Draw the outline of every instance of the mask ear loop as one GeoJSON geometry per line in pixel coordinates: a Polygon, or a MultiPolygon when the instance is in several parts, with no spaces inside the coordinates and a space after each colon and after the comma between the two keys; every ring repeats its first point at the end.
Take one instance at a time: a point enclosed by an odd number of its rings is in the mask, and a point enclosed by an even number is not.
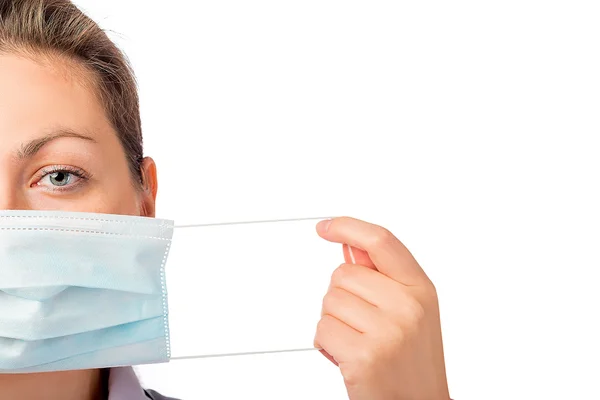
{"type": "Polygon", "coordinates": [[[273,354],[279,353],[283,353],[298,352],[308,351],[321,350],[316,348],[304,348],[300,349],[290,349],[280,350],[260,351],[254,352],[232,353],[215,354],[203,355],[183,356],[171,357],[170,360],[181,360],[200,359],[204,358],[227,357],[239,356],[250,355],[273,354]]]}
{"type": "MultiPolygon", "coordinates": [[[[321,348],[312,347],[310,348],[276,350],[252,352],[234,353],[199,355],[183,356],[171,357],[170,360],[184,360],[208,358],[238,356],[251,355],[270,354],[309,351],[322,350],[321,348]]],[[[331,219],[334,217],[309,217],[305,218],[280,219],[270,220],[242,221],[234,222],[216,223],[196,224],[174,225],[174,227],[179,229],[212,226],[237,225],[246,224],[261,223],[284,222],[289,222],[313,220],[324,220],[331,219]]],[[[350,246],[349,248],[349,253],[354,264],[356,262],[350,246]]]]}
{"type": "Polygon", "coordinates": [[[351,261],[352,264],[356,264],[356,261],[355,257],[353,253],[352,246],[348,245],[349,244],[344,244],[348,250],[348,253],[350,257],[351,261]]]}
{"type": "Polygon", "coordinates": [[[312,220],[324,220],[333,218],[331,217],[307,217],[305,218],[277,219],[271,220],[240,221],[232,222],[209,223],[201,224],[196,224],[174,225],[174,228],[179,228],[181,229],[186,228],[190,228],[210,226],[217,226],[236,225],[249,224],[264,223],[287,222],[305,221],[312,220]]]}

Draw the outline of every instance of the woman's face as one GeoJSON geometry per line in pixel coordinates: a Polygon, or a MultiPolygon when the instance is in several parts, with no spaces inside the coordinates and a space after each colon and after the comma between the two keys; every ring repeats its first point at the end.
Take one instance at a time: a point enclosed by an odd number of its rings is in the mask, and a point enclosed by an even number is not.
{"type": "Polygon", "coordinates": [[[145,159],[142,167],[145,183],[142,189],[134,184],[123,148],[90,84],[89,73],[71,62],[50,61],[36,62],[31,59],[8,54],[0,54],[0,209],[77,211],[133,215],[154,216],[154,204],[156,193],[156,171],[152,159],[145,159]]]}

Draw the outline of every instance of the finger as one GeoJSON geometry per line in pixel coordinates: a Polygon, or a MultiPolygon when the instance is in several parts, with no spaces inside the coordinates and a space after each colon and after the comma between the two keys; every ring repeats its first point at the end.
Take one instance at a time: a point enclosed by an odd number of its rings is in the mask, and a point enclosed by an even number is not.
{"type": "Polygon", "coordinates": [[[406,247],[388,230],[379,226],[349,217],[342,217],[317,223],[317,232],[323,238],[332,242],[343,243],[366,251],[376,267],[380,272],[401,283],[411,286],[425,283],[428,279],[424,272],[406,247]]]}
{"type": "Polygon", "coordinates": [[[362,333],[366,333],[382,325],[384,321],[378,308],[353,294],[341,288],[332,288],[324,297],[321,315],[331,315],[356,330],[362,333]]]}
{"type": "Polygon", "coordinates": [[[360,265],[346,264],[341,264],[332,274],[329,289],[338,288],[342,289],[385,311],[392,309],[398,306],[398,302],[403,298],[402,294],[405,289],[401,284],[372,269],[360,265]]]}
{"type": "Polygon", "coordinates": [[[319,322],[317,326],[317,332],[315,338],[315,347],[320,348],[332,357],[336,363],[341,363],[347,361],[353,353],[354,349],[360,348],[362,334],[341,321],[330,315],[324,315],[319,322]]]}
{"type": "MultiPolygon", "coordinates": [[[[338,362],[328,353],[324,350],[319,350],[321,354],[322,354],[335,365],[338,366],[339,366],[338,362]]],[[[315,343],[315,347],[320,348],[320,346],[316,344],[315,343]]]]}
{"type": "Polygon", "coordinates": [[[346,263],[351,264],[358,264],[376,270],[377,268],[368,255],[368,253],[363,250],[345,244],[343,245],[344,253],[344,258],[346,263]]]}

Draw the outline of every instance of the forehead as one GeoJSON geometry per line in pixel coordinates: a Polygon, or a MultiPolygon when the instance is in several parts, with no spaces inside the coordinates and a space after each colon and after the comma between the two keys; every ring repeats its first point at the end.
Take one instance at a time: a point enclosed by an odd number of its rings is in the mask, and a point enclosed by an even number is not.
{"type": "Polygon", "coordinates": [[[9,54],[0,54],[0,145],[0,151],[38,136],[46,131],[60,126],[77,131],[95,132],[97,136],[111,129],[103,109],[94,91],[91,77],[87,71],[71,62],[41,58],[37,59],[9,54]]]}

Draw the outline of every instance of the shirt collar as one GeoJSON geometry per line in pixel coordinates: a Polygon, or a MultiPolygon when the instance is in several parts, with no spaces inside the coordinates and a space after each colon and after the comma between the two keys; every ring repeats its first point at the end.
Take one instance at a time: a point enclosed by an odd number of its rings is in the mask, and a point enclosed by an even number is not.
{"type": "Polygon", "coordinates": [[[148,399],[132,367],[119,367],[110,369],[108,385],[108,400],[148,400],[148,399]]]}

